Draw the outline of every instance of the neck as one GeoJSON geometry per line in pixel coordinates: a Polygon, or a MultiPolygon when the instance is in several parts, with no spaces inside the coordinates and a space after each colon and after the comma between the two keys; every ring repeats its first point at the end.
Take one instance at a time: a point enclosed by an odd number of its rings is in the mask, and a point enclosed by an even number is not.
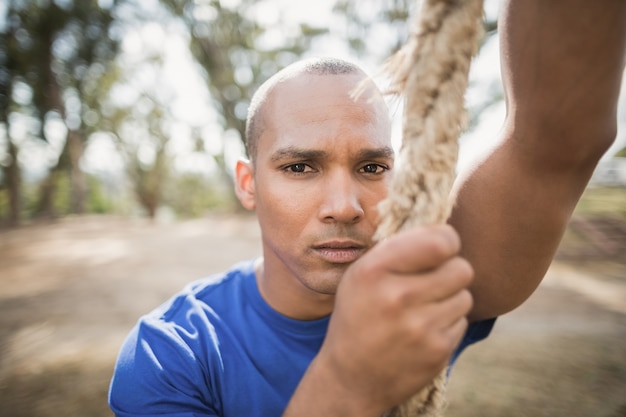
{"type": "Polygon", "coordinates": [[[262,258],[255,265],[255,272],[257,285],[260,293],[265,302],[276,311],[281,314],[292,319],[305,321],[316,320],[327,316],[331,314],[333,309],[335,296],[332,294],[324,294],[316,293],[309,289],[292,278],[285,280],[279,279],[280,275],[279,273],[274,274],[266,269],[262,258]]]}

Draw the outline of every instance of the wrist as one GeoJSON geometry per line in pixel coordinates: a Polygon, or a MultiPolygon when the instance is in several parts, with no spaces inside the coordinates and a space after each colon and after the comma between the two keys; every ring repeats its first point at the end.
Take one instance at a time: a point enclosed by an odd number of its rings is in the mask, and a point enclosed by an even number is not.
{"type": "Polygon", "coordinates": [[[337,367],[333,365],[331,361],[326,361],[318,356],[313,360],[295,391],[282,417],[299,417],[323,415],[327,417],[352,417],[380,417],[388,407],[378,404],[372,396],[362,393],[355,389],[357,382],[350,380],[337,372],[337,367]]]}

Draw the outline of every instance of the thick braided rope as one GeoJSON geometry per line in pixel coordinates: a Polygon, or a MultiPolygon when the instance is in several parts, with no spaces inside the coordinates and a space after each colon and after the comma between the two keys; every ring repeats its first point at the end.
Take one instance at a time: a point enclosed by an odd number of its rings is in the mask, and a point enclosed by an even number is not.
{"type": "MultiPolygon", "coordinates": [[[[483,0],[426,0],[415,17],[412,35],[406,45],[391,58],[385,69],[391,78],[390,93],[401,94],[405,97],[405,105],[403,123],[403,139],[398,164],[388,197],[379,205],[381,221],[375,238],[381,239],[401,230],[420,225],[446,222],[451,210],[450,193],[455,174],[458,152],[458,138],[466,122],[464,94],[467,87],[470,62],[478,48],[479,41],[483,34],[483,0]]],[[[445,404],[446,373],[444,370],[432,383],[403,404],[389,411],[388,417],[436,417],[442,415],[445,404]]]]}

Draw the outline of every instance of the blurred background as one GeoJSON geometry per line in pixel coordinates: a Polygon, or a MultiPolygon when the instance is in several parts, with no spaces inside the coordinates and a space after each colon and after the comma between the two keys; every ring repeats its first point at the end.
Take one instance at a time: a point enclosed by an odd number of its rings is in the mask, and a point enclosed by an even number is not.
{"type": "MultiPolygon", "coordinates": [[[[241,209],[233,193],[233,166],[244,153],[242,141],[248,102],[257,87],[278,70],[302,57],[332,55],[354,60],[373,75],[407,37],[415,0],[318,0],[312,3],[278,0],[2,0],[0,8],[0,416],[111,416],[106,405],[106,392],[117,348],[136,319],[191,280],[226,268],[236,261],[261,254],[255,220],[241,209]]],[[[452,382],[452,410],[456,416],[626,416],[626,321],[626,93],[620,95],[618,139],[602,160],[575,214],[545,283],[527,305],[504,320],[482,351],[459,363],[459,377],[452,382]],[[506,375],[486,371],[477,365],[495,360],[506,375]],[[565,379],[547,378],[545,369],[552,369],[565,379]],[[559,356],[565,350],[574,357],[559,356]]],[[[494,143],[505,112],[499,70],[497,24],[498,0],[485,1],[486,36],[472,68],[466,100],[470,116],[469,127],[461,138],[460,169],[494,143]]],[[[400,140],[401,103],[391,100],[395,144],[400,140]]]]}
{"type": "MultiPolygon", "coordinates": [[[[0,225],[13,226],[32,220],[88,213],[177,218],[199,217],[211,209],[237,210],[232,188],[233,163],[243,154],[242,139],[248,102],[255,89],[273,73],[300,58],[313,55],[335,55],[354,60],[373,73],[405,41],[409,30],[407,23],[414,1],[403,0],[383,1],[322,0],[306,6],[284,0],[247,1],[137,0],[74,1],[70,0],[7,0],[0,5],[0,168],[0,225]]],[[[467,99],[472,121],[464,138],[460,164],[464,163],[495,139],[503,113],[497,46],[497,1],[486,1],[487,37],[474,67],[467,99]]],[[[610,156],[626,146],[626,134],[623,128],[610,156]]],[[[397,102],[392,109],[397,117],[402,112],[397,102]]]]}

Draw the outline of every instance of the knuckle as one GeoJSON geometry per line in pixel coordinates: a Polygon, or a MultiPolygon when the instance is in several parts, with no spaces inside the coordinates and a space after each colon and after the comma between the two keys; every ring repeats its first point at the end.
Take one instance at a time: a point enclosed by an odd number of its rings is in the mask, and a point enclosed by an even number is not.
{"type": "Polygon", "coordinates": [[[456,231],[450,225],[434,225],[431,235],[434,248],[438,253],[444,256],[448,256],[458,252],[460,248],[460,239],[456,231]]]}
{"type": "Polygon", "coordinates": [[[409,326],[408,333],[415,344],[416,343],[422,343],[426,340],[428,340],[428,326],[426,322],[422,317],[416,317],[409,321],[407,328],[409,326]]]}
{"type": "Polygon", "coordinates": [[[438,259],[445,259],[455,253],[455,250],[450,243],[449,239],[448,239],[440,234],[432,234],[428,242],[430,255],[438,259]]]}
{"type": "Polygon", "coordinates": [[[474,275],[473,269],[470,263],[463,258],[457,256],[444,263],[439,270],[442,275],[447,277],[448,281],[457,288],[463,288],[468,286],[472,282],[474,275]]]}
{"type": "Polygon", "coordinates": [[[459,270],[459,274],[464,277],[470,280],[473,279],[474,275],[474,270],[472,266],[468,260],[464,258],[460,257],[456,257],[455,260],[458,266],[457,267],[459,270]]]}
{"type": "Polygon", "coordinates": [[[473,267],[471,265],[466,259],[459,256],[456,256],[450,260],[447,264],[447,266],[454,275],[465,281],[473,279],[474,273],[473,267]]]}
{"type": "Polygon", "coordinates": [[[383,307],[383,311],[390,315],[397,316],[404,312],[411,303],[412,298],[410,293],[404,286],[398,285],[392,285],[392,283],[385,282],[377,288],[380,301],[383,307]]]}

